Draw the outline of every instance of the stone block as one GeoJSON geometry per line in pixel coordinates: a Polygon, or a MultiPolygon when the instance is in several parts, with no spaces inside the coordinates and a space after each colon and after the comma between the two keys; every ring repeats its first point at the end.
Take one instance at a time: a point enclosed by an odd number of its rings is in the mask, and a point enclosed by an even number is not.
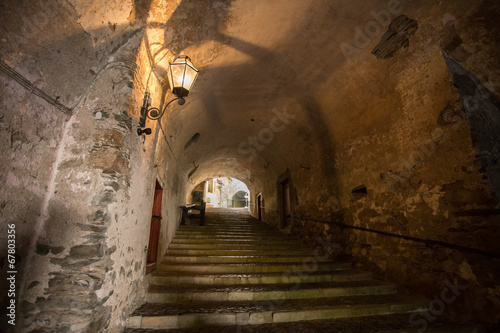
{"type": "Polygon", "coordinates": [[[91,166],[97,169],[101,169],[104,171],[113,171],[126,176],[127,179],[130,173],[129,164],[130,160],[121,150],[114,148],[109,148],[107,149],[100,149],[92,151],[90,155],[89,162],[91,166]]]}
{"type": "Polygon", "coordinates": [[[179,276],[178,279],[178,283],[183,284],[189,284],[194,283],[194,277],[190,276],[179,276]]]}
{"type": "Polygon", "coordinates": [[[192,300],[195,301],[227,301],[228,299],[228,293],[226,292],[198,292],[192,294],[192,300]]]}
{"type": "Polygon", "coordinates": [[[142,316],[132,316],[128,318],[127,323],[127,327],[134,328],[141,328],[142,322],[142,316]]]}
{"type": "Polygon", "coordinates": [[[257,284],[261,283],[261,277],[247,277],[249,278],[244,278],[248,284],[257,284]]]}
{"type": "Polygon", "coordinates": [[[273,322],[273,312],[271,311],[268,311],[264,312],[250,313],[248,324],[253,325],[258,325],[262,324],[271,323],[273,322]]]}
{"type": "Polygon", "coordinates": [[[233,277],[229,278],[225,277],[221,277],[219,278],[214,278],[212,282],[212,283],[217,284],[226,284],[228,285],[241,284],[243,278],[237,277],[233,277]]]}
{"type": "Polygon", "coordinates": [[[195,284],[209,284],[209,285],[214,283],[214,278],[212,277],[194,277],[193,280],[195,284]]]}
{"type": "Polygon", "coordinates": [[[93,138],[94,142],[102,146],[106,145],[109,146],[116,146],[121,147],[123,144],[123,133],[119,131],[112,129],[102,129],[97,133],[95,134],[93,138]]]}
{"type": "Polygon", "coordinates": [[[250,320],[250,313],[236,313],[236,324],[239,325],[248,325],[250,320]]]}
{"type": "Polygon", "coordinates": [[[284,276],[283,277],[279,276],[265,276],[263,277],[262,278],[262,283],[277,284],[283,283],[287,283],[289,282],[288,277],[284,276]]]}
{"type": "Polygon", "coordinates": [[[261,292],[255,292],[254,299],[257,300],[268,300],[281,299],[285,299],[286,297],[286,291],[263,291],[261,292]]]}
{"type": "Polygon", "coordinates": [[[70,249],[70,256],[78,258],[87,258],[96,256],[100,255],[100,245],[98,244],[94,244],[92,245],[79,245],[75,246],[70,249]]]}
{"type": "Polygon", "coordinates": [[[272,318],[273,323],[288,322],[298,321],[303,320],[310,319],[305,317],[304,312],[294,311],[290,312],[281,312],[273,313],[272,318]]]}
{"type": "Polygon", "coordinates": [[[177,316],[156,316],[152,317],[148,316],[146,317],[142,317],[142,321],[141,328],[157,328],[166,329],[179,328],[179,317],[177,316]]]}
{"type": "Polygon", "coordinates": [[[305,289],[301,290],[290,290],[285,293],[286,297],[290,299],[307,298],[318,298],[323,297],[323,291],[320,289],[305,289]]]}
{"type": "Polygon", "coordinates": [[[178,301],[178,294],[174,293],[148,293],[146,297],[148,302],[155,303],[165,302],[168,303],[173,303],[178,301]]]}
{"type": "Polygon", "coordinates": [[[184,315],[179,317],[179,328],[204,327],[208,325],[216,325],[225,326],[236,325],[236,314],[215,314],[196,314],[184,315]]]}
{"type": "Polygon", "coordinates": [[[249,301],[254,300],[254,292],[246,292],[240,291],[242,292],[229,292],[228,295],[228,300],[231,301],[249,301]]]}

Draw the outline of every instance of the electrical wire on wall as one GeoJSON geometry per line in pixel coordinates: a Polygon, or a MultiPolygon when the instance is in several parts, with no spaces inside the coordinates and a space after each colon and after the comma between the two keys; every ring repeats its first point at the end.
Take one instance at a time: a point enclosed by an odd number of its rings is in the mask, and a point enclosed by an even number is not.
{"type": "Polygon", "coordinates": [[[134,70],[135,75],[139,75],[137,69],[138,65],[133,62],[124,60],[115,61],[107,63],[104,67],[100,69],[78,101],[72,108],[68,107],[60,103],[35,85],[3,61],[0,61],[0,71],[4,73],[13,80],[17,82],[29,92],[43,99],[50,104],[54,106],[59,110],[69,116],[74,115],[83,102],[86,97],[95,84],[95,83],[102,75],[106,70],[118,67],[122,67],[134,70]]]}

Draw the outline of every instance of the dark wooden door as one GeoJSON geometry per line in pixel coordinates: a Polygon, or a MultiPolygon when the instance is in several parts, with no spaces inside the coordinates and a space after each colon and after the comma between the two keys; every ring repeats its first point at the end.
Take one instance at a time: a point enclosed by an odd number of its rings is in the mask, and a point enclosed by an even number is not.
{"type": "Polygon", "coordinates": [[[161,186],[157,181],[156,183],[154,197],[152,213],[152,217],[150,229],[150,235],[147,256],[146,274],[148,274],[156,269],[157,265],[158,247],[160,231],[161,223],[161,210],[162,196],[163,190],[161,186]]]}
{"type": "Polygon", "coordinates": [[[257,197],[258,216],[258,220],[261,221],[262,221],[262,196],[260,193],[257,197]]]}
{"type": "Polygon", "coordinates": [[[282,205],[283,219],[283,227],[287,227],[287,226],[291,225],[292,221],[291,207],[290,198],[290,187],[289,182],[290,181],[286,180],[282,183],[282,195],[283,201],[282,205]]]}

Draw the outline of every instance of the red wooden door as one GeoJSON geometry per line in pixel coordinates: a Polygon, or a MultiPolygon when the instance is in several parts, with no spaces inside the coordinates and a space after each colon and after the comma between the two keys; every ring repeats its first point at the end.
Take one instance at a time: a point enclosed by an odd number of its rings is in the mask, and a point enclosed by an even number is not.
{"type": "Polygon", "coordinates": [[[291,209],[290,198],[290,190],[289,181],[287,180],[282,183],[282,187],[283,209],[283,219],[284,227],[291,225],[292,221],[291,209]]]}
{"type": "Polygon", "coordinates": [[[156,269],[157,265],[158,247],[160,231],[161,223],[161,210],[162,196],[163,190],[161,186],[157,181],[156,183],[154,197],[152,213],[152,217],[150,229],[150,235],[147,256],[146,274],[148,274],[156,269]]]}

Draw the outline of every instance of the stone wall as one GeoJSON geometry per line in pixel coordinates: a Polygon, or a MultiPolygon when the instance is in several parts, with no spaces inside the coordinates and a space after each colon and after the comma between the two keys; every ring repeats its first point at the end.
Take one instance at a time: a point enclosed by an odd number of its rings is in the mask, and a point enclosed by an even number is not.
{"type": "MultiPolygon", "coordinates": [[[[2,244],[6,244],[7,224],[16,224],[17,314],[16,328],[21,332],[120,332],[132,310],[143,302],[149,279],[145,271],[154,187],[157,179],[164,187],[159,257],[164,253],[179,222],[179,206],[184,196],[184,176],[166,147],[162,130],[153,123],[155,135],[139,137],[136,133],[140,107],[148,75],[152,71],[147,59],[146,43],[142,42],[141,19],[145,18],[144,9],[131,3],[107,2],[104,8],[93,2],[73,2],[61,6],[42,1],[35,4],[2,3],[2,29],[10,32],[3,41],[2,63],[15,72],[1,71],[1,85],[0,130],[5,161],[0,167],[3,187],[0,195],[2,244]],[[12,73],[23,76],[24,88],[12,73]],[[15,32],[20,21],[22,34],[15,32]]],[[[156,81],[151,81],[150,86],[156,105],[161,103],[164,88],[156,81]]],[[[1,253],[2,290],[5,290],[7,263],[4,248],[1,253]]],[[[8,302],[7,295],[2,295],[2,307],[8,302]]]]}
{"type": "MultiPolygon", "coordinates": [[[[378,277],[397,283],[410,292],[426,295],[431,300],[441,300],[443,290],[451,284],[460,286],[453,301],[444,302],[444,308],[434,308],[431,317],[442,313],[482,323],[493,332],[499,324],[500,290],[498,283],[500,254],[498,220],[498,129],[497,74],[491,73],[488,68],[498,68],[498,57],[492,58],[499,50],[492,47],[497,34],[493,32],[486,14],[489,5],[492,11],[495,6],[486,1],[456,19],[443,8],[441,13],[424,12],[408,3],[403,13],[418,23],[418,30],[410,36],[409,44],[375,64],[365,59],[351,65],[354,78],[361,71],[373,73],[367,64],[382,66],[387,72],[359,83],[359,89],[372,97],[377,84],[385,79],[379,102],[369,104],[359,118],[352,117],[351,136],[330,146],[329,153],[322,154],[307,164],[290,166],[290,176],[294,184],[292,195],[294,223],[291,233],[311,246],[328,237],[335,243],[337,259],[352,259],[356,266],[372,270],[378,277]],[[442,48],[450,52],[443,55],[442,48]]],[[[264,215],[266,221],[279,227],[279,219],[274,215],[280,204],[276,186],[267,186],[263,194],[265,198],[271,198],[270,215],[264,215]]],[[[430,327],[433,320],[422,316],[430,327]]]]}
{"type": "MultiPolygon", "coordinates": [[[[17,83],[2,75],[1,80],[0,132],[2,149],[4,160],[0,167],[0,173],[2,188],[0,195],[0,241],[2,245],[1,254],[1,275],[0,290],[7,290],[6,279],[6,274],[8,266],[7,257],[7,226],[15,224],[16,238],[15,270],[18,272],[17,281],[18,288],[23,271],[23,267],[28,257],[29,247],[37,223],[41,218],[41,214],[46,208],[46,202],[53,179],[53,174],[51,170],[56,160],[64,130],[67,116],[51,105],[29,93],[17,83]],[[41,164],[48,167],[41,168],[41,164]]],[[[9,300],[5,292],[2,296],[1,306],[5,309],[9,300]]],[[[19,315],[19,298],[17,298],[17,312],[19,315]]],[[[6,324],[6,320],[2,320],[2,325],[6,324]]]]}

